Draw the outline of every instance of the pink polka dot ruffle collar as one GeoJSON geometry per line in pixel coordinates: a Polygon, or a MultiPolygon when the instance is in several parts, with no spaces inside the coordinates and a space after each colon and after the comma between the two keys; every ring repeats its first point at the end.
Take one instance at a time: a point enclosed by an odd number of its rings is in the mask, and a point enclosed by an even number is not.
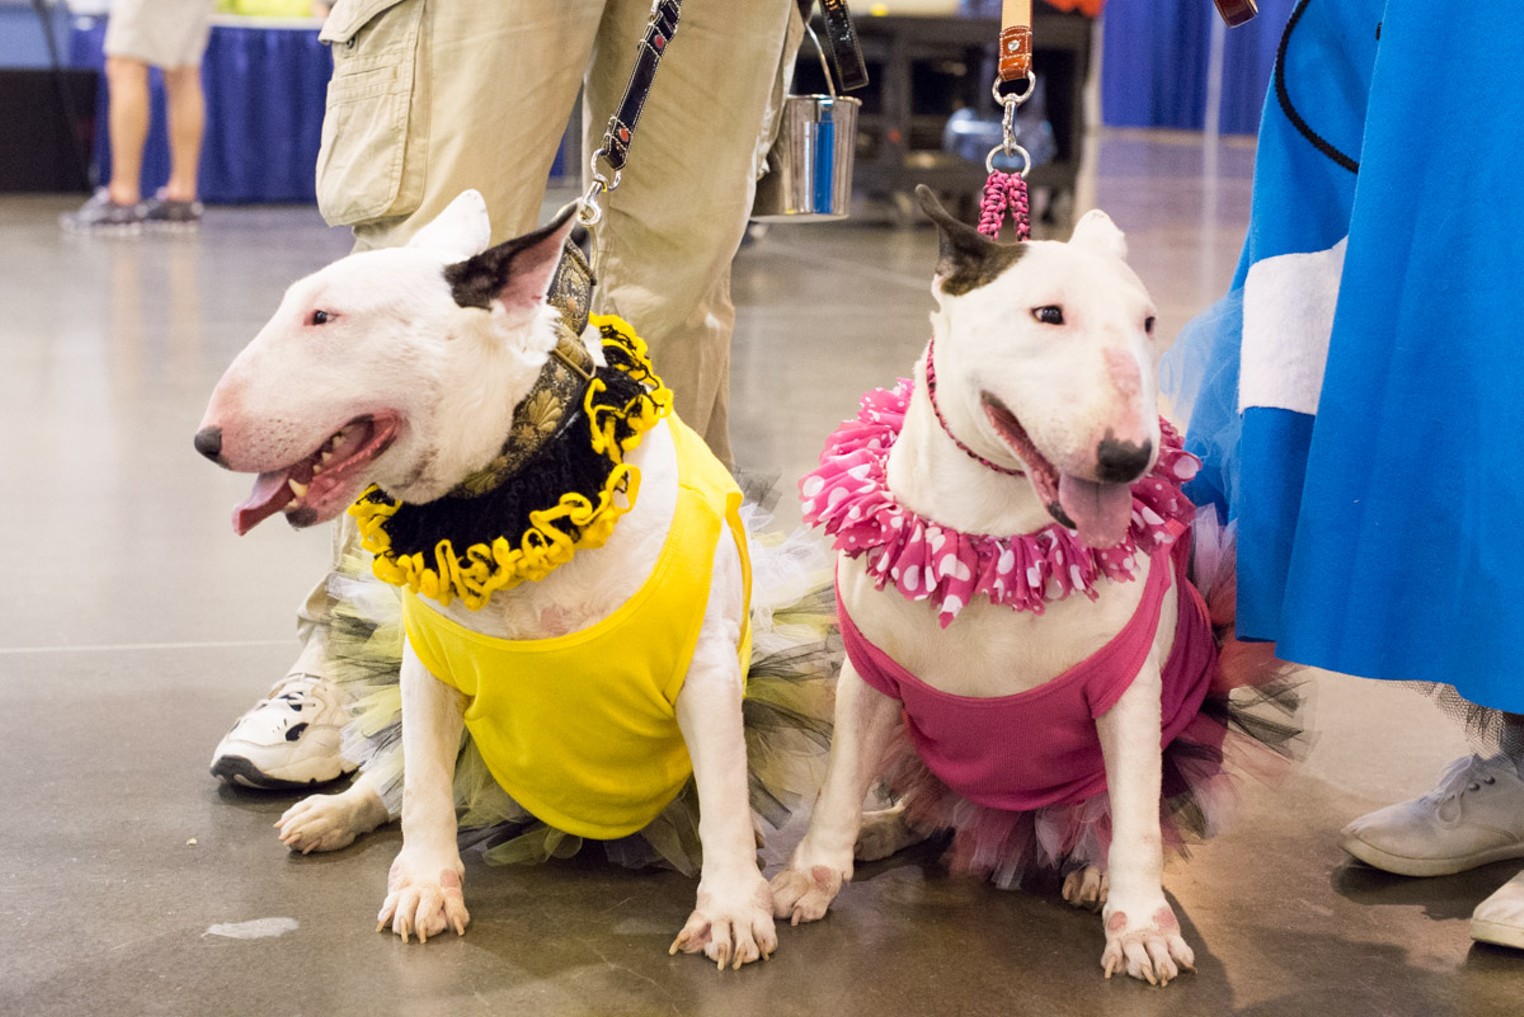
{"type": "Polygon", "coordinates": [[[1094,600],[1099,580],[1134,581],[1136,556],[1171,544],[1188,528],[1195,509],[1179,488],[1197,473],[1200,461],[1182,449],[1179,434],[1161,418],[1162,448],[1155,469],[1134,483],[1132,521],[1127,539],[1111,548],[1091,549],[1082,544],[1074,532],[1054,522],[1032,533],[1012,536],[968,535],[926,519],[901,506],[888,490],[885,473],[888,455],[900,432],[913,387],[911,379],[901,379],[893,390],[875,389],[864,395],[857,417],[847,421],[828,439],[818,467],[799,481],[805,522],[823,527],[837,550],[853,557],[868,555],[868,571],[880,589],[892,582],[907,599],[936,601],[944,629],[975,596],[985,596],[995,603],[1041,614],[1047,602],[1062,600],[1077,591],[1094,600]]]}

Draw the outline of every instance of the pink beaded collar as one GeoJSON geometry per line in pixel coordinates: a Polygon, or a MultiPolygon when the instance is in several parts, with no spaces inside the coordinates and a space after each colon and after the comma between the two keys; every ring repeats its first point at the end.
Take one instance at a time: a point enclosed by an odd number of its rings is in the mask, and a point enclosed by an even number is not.
{"type": "Polygon", "coordinates": [[[944,629],[975,596],[987,596],[992,602],[1040,614],[1048,601],[1062,600],[1077,591],[1094,600],[1099,579],[1134,581],[1137,553],[1148,554],[1175,541],[1188,527],[1195,509],[1179,488],[1199,471],[1199,460],[1182,449],[1179,434],[1161,418],[1162,448],[1155,468],[1133,484],[1133,519],[1127,539],[1111,548],[1091,549],[1082,544],[1075,533],[1054,522],[1032,533],[1010,536],[968,535],[919,516],[898,503],[888,490],[885,473],[888,454],[898,437],[913,388],[911,379],[901,379],[893,390],[875,389],[864,395],[858,415],[845,423],[828,439],[818,467],[800,480],[804,520],[834,537],[834,548],[853,557],[868,555],[868,570],[880,590],[891,582],[910,600],[934,600],[944,629]]]}
{"type": "Polygon", "coordinates": [[[947,424],[936,399],[936,378],[934,358],[934,340],[928,342],[925,359],[925,374],[927,395],[935,416],[945,435],[962,451],[971,458],[994,471],[1013,476],[1025,476],[1024,471],[1010,468],[997,464],[979,455],[954,434],[947,424]]]}

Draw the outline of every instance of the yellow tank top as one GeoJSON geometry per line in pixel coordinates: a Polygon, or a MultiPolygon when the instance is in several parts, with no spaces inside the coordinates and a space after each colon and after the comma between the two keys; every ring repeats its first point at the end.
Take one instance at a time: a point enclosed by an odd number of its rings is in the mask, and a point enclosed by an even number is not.
{"type": "MultiPolygon", "coordinates": [[[[544,640],[505,640],[481,635],[439,614],[410,591],[403,591],[403,618],[409,645],[432,674],[470,697],[464,721],[494,778],[526,810],[551,826],[582,837],[612,839],[635,833],[650,823],[681,790],[693,769],[674,713],[702,624],[721,527],[729,524],[740,550],[748,618],[750,566],[739,511],[742,496],[735,482],[696,433],[671,414],[667,418],[676,448],[679,489],[672,526],[649,580],[609,617],[584,630],[544,640]]],[[[740,659],[744,677],[750,650],[749,621],[743,620],[740,659]]]]}

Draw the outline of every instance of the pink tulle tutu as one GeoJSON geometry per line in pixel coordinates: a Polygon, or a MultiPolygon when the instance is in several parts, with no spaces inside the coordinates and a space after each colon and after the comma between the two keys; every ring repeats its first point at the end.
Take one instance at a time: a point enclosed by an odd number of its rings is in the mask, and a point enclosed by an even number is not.
{"type": "MultiPolygon", "coordinates": [[[[903,724],[887,751],[879,771],[890,792],[904,804],[906,824],[920,833],[954,832],[947,858],[951,871],[984,877],[1002,888],[1014,887],[1038,870],[1068,871],[1091,864],[1104,869],[1111,838],[1110,805],[1105,792],[1080,801],[1027,811],[1008,811],[975,804],[946,786],[920,759],[903,724]]],[[[1188,727],[1164,750],[1161,807],[1161,833],[1166,855],[1186,856],[1189,847],[1224,830],[1236,809],[1239,783],[1246,776],[1272,783],[1282,775],[1301,745],[1301,729],[1296,720],[1300,695],[1294,683],[1281,677],[1265,685],[1212,695],[1188,727]]]]}

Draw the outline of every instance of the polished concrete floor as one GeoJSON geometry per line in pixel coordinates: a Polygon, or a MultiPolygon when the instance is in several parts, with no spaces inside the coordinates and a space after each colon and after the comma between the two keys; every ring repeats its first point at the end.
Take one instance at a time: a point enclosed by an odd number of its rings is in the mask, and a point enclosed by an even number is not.
{"type": "MultiPolygon", "coordinates": [[[[292,608],[325,564],[325,535],[270,526],[237,540],[227,518],[248,485],[196,457],[189,442],[214,379],[274,307],[286,283],[346,251],[349,241],[307,209],[213,209],[200,235],[114,240],[62,236],[54,220],[69,198],[0,197],[0,531],[7,535],[0,627],[0,769],[7,819],[0,831],[0,1014],[37,1016],[547,1014],[847,1015],[1126,1014],[1424,1017],[1524,1014],[1524,954],[1470,944],[1465,923],[1472,907],[1516,870],[1505,863],[1453,878],[1413,881],[1368,870],[1341,855],[1334,838],[1349,817],[1429,787],[1442,764],[1464,750],[1459,734],[1416,695],[1373,683],[1317,675],[1316,749],[1282,788],[1246,787],[1239,825],[1167,873],[1167,884],[1198,955],[1199,971],[1162,990],[1099,975],[1099,919],[1063,905],[1053,884],[1007,893],[942,873],[928,845],[863,869],[824,923],[783,932],[773,961],[731,974],[664,951],[691,906],[693,884],[671,873],[632,873],[578,860],[530,870],[468,869],[473,923],[467,936],[408,946],[373,929],[399,833],[390,828],[329,857],[290,857],[270,827],[292,797],[231,791],[206,775],[208,755],[228,724],[280,674],[293,652],[292,608]],[[275,936],[230,939],[213,928],[263,919],[275,936]]],[[[853,225],[774,228],[737,258],[733,428],[741,466],[793,482],[863,389],[905,373],[925,338],[935,235],[867,217],[853,225]]],[[[1196,138],[1113,134],[1100,140],[1080,201],[1105,207],[1128,232],[1135,263],[1158,300],[1166,336],[1226,287],[1246,219],[1252,151],[1239,145],[1206,152],[1196,138]]]]}

